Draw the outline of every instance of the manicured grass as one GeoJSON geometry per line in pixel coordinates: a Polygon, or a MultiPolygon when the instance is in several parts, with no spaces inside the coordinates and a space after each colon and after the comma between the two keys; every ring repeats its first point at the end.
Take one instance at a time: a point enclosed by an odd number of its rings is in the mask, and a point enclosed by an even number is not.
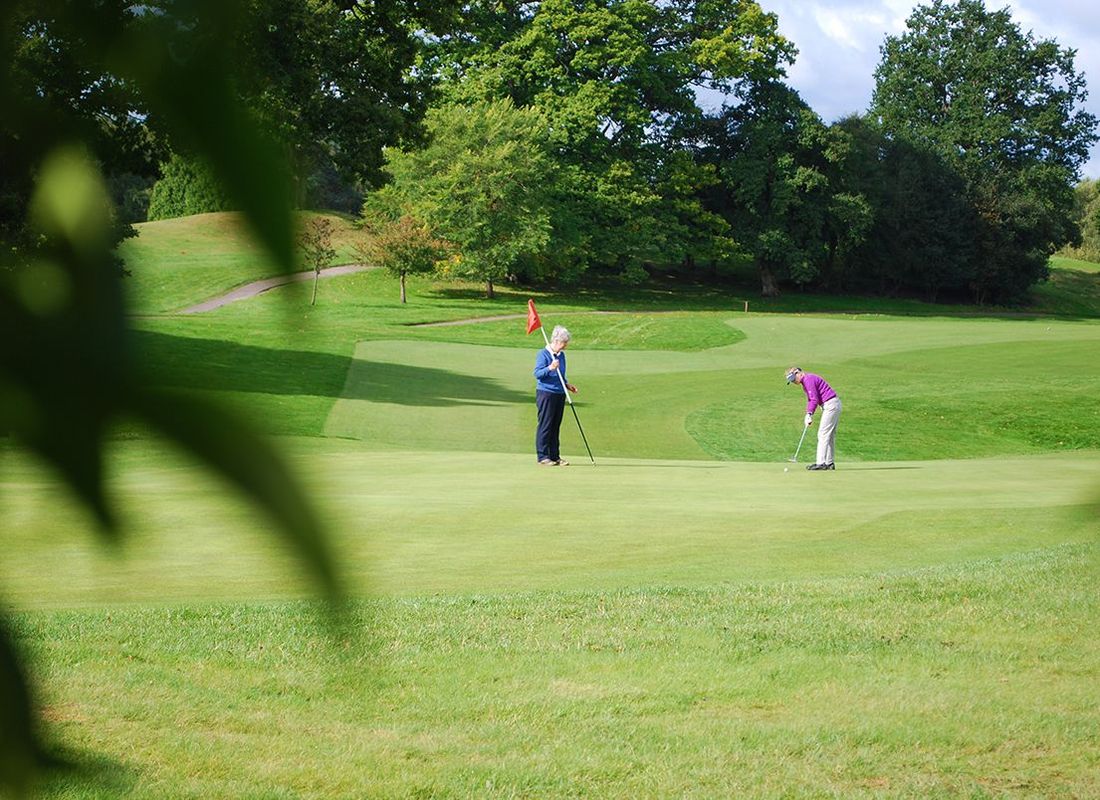
{"type": "MultiPolygon", "coordinates": [[[[966,458],[1100,447],[1100,409],[1081,398],[1100,389],[1100,367],[1090,355],[1100,343],[1100,325],[1090,321],[805,316],[704,312],[648,316],[592,314],[548,304],[542,311],[546,324],[565,323],[576,336],[569,357],[571,379],[581,388],[577,408],[594,450],[603,456],[773,461],[790,456],[797,441],[804,400],[799,390],[782,384],[783,369],[795,363],[828,376],[846,401],[840,447],[846,460],[966,458]],[[662,344],[688,343],[692,338],[715,344],[706,350],[661,348],[662,344]],[[677,326],[683,330],[647,338],[633,336],[640,326],[658,332],[677,326]]],[[[289,336],[277,321],[286,308],[279,297],[264,296],[200,319],[142,321],[137,343],[148,356],[156,382],[208,391],[233,399],[275,433],[362,439],[376,446],[520,453],[531,449],[531,366],[542,337],[524,335],[523,318],[471,325],[416,328],[403,323],[454,311],[434,308],[427,297],[406,309],[377,296],[382,276],[369,274],[332,279],[324,304],[301,314],[289,336]]],[[[571,456],[585,453],[569,419],[564,429],[571,456]]]]}
{"type": "MultiPolygon", "coordinates": [[[[413,595],[567,589],[585,591],[665,585],[692,586],[856,575],[984,558],[1094,539],[1090,518],[1079,510],[1090,503],[1096,481],[1096,453],[935,462],[881,462],[847,466],[823,476],[781,463],[764,464],[612,459],[550,471],[535,466],[531,455],[367,449],[353,441],[304,439],[293,442],[295,463],[328,523],[345,577],[353,594],[413,595]],[[551,514],[546,510],[547,493],[569,500],[551,514]]],[[[125,603],[180,603],[301,597],[309,591],[265,521],[195,467],[169,457],[156,441],[119,442],[111,458],[118,476],[111,482],[132,534],[124,553],[104,552],[92,534],[88,520],[33,464],[10,458],[0,490],[11,529],[0,575],[8,599],[23,608],[60,608],[125,603]],[[48,560],[51,570],[35,569],[48,560]]]]}
{"type": "Polygon", "coordinates": [[[712,587],[436,596],[373,602],[356,608],[347,634],[328,639],[310,607],[292,604],[142,607],[23,616],[18,630],[46,671],[42,700],[56,736],[87,765],[90,778],[61,778],[48,787],[47,797],[207,798],[456,797],[1086,797],[1095,795],[1100,776],[1095,734],[1100,656],[1095,548],[1069,546],[947,567],[854,578],[712,587]]]}
{"type": "Polygon", "coordinates": [[[1100,272],[1100,263],[1061,256],[1053,256],[1050,260],[1050,265],[1053,270],[1067,270],[1094,273],[1100,272]]]}
{"type": "MultiPolygon", "coordinates": [[[[199,468],[125,421],[110,444],[108,479],[128,535],[118,550],[102,546],[86,513],[32,459],[1,445],[0,502],[6,533],[0,580],[19,644],[29,654],[48,738],[83,769],[47,783],[45,798],[658,797],[1087,797],[1100,794],[1099,704],[1100,628],[1097,458],[1100,452],[1095,274],[1068,265],[1036,293],[1050,318],[896,301],[795,295],[749,306],[732,286],[529,292],[504,286],[491,302],[475,287],[412,279],[408,305],[399,304],[395,280],[377,271],[325,280],[316,307],[281,290],[199,316],[134,319],[133,345],[151,384],[217,396],[264,430],[277,433],[329,529],[352,605],[336,619],[306,601],[312,590],[265,520],[199,468]],[[591,466],[568,413],[562,433],[570,468],[534,466],[531,364],[542,337],[523,335],[526,298],[535,297],[545,324],[565,323],[575,335],[568,357],[580,415],[599,462],[591,466]],[[783,369],[797,363],[831,379],[844,399],[837,472],[812,473],[786,463],[801,433],[802,391],[782,384],[783,369]],[[515,319],[426,328],[420,324],[516,314],[515,319]]],[[[223,215],[147,226],[132,292],[140,312],[173,310],[268,273],[223,215]]]]}
{"type": "MultiPolygon", "coordinates": [[[[1032,303],[1006,309],[926,303],[916,299],[825,295],[792,290],[777,298],[759,298],[759,284],[753,269],[746,264],[728,273],[720,284],[692,284],[688,275],[644,287],[607,287],[563,290],[559,294],[538,292],[534,296],[548,296],[561,303],[620,310],[741,310],[747,300],[752,311],[798,313],[877,313],[911,315],[976,314],[984,315],[1029,314],[1081,317],[1100,317],[1100,291],[1094,278],[1100,264],[1061,257],[1051,258],[1052,280],[1035,288],[1032,303]]],[[[277,274],[277,270],[258,249],[235,213],[216,213],[137,225],[138,237],[124,242],[120,251],[132,276],[126,281],[132,312],[142,314],[170,312],[213,297],[240,285],[277,274]]],[[[497,286],[502,296],[496,304],[481,301],[481,284],[434,286],[433,306],[444,313],[436,319],[447,319],[446,307],[463,307],[467,313],[479,307],[496,308],[526,304],[527,292],[511,292],[507,285],[497,286]]],[[[333,243],[338,254],[335,263],[348,263],[358,259],[353,221],[340,216],[326,215],[335,225],[333,243]]],[[[387,278],[386,296],[396,296],[396,278],[387,278]]],[[[431,286],[430,282],[414,280],[414,286],[431,286]]],[[[302,220],[316,215],[312,212],[303,212],[302,220]]]]}

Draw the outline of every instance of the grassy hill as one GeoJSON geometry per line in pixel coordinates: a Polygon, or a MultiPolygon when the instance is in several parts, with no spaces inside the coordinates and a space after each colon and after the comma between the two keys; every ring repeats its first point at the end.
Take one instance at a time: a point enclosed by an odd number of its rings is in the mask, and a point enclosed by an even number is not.
{"type": "MultiPolygon", "coordinates": [[[[135,225],[138,236],[124,241],[118,251],[131,274],[124,283],[132,312],[148,314],[173,311],[223,293],[237,286],[279,274],[279,269],[266,255],[249,232],[238,214],[219,212],[135,225]]],[[[324,215],[334,223],[333,245],[338,254],[337,263],[347,263],[356,260],[353,225],[346,219],[332,215],[324,215]]],[[[318,214],[304,213],[298,216],[301,223],[318,214]]]]}
{"type": "MultiPolygon", "coordinates": [[[[135,317],[133,344],[152,384],[216,397],[240,412],[241,422],[275,433],[326,523],[353,603],[337,626],[309,602],[311,587],[256,511],[144,430],[123,422],[112,444],[108,476],[128,535],[119,549],[100,548],[87,515],[33,459],[6,450],[0,495],[7,531],[0,586],[15,615],[15,637],[31,656],[49,736],[82,769],[57,775],[43,788],[46,798],[657,797],[1087,797],[1100,793],[1097,686],[1100,675],[1100,549],[1097,538],[1100,373],[1094,271],[1061,262],[1029,315],[799,294],[765,304],[711,287],[533,293],[544,321],[573,330],[568,368],[597,465],[589,465],[571,417],[562,426],[570,468],[535,467],[531,367],[542,337],[523,335],[527,293],[508,289],[489,302],[474,287],[415,279],[402,306],[394,279],[375,271],[324,280],[314,308],[302,294],[281,289],[201,315],[135,317]],[[836,473],[811,473],[787,462],[801,434],[802,393],[781,378],[791,363],[826,374],[844,397],[836,473]]],[[[180,308],[269,272],[226,217],[213,216],[145,226],[132,247],[136,308],[149,313],[180,308]]]]}

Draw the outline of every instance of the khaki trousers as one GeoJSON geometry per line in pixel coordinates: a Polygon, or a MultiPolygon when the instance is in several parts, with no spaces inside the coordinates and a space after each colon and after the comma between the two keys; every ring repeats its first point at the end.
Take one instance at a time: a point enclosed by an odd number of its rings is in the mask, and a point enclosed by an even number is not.
{"type": "Polygon", "coordinates": [[[818,441],[816,459],[816,464],[834,464],[835,453],[834,452],[836,431],[842,409],[840,397],[835,397],[823,403],[821,418],[818,433],[818,441]]]}

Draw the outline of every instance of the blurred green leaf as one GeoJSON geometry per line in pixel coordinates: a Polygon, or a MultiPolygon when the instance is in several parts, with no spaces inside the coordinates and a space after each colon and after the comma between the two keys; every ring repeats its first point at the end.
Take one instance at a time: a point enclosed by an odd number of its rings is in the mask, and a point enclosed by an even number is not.
{"type": "Polygon", "coordinates": [[[231,58],[233,41],[241,27],[242,2],[222,0],[182,0],[157,9],[150,5],[144,13],[144,24],[130,26],[103,42],[106,65],[137,85],[152,114],[160,115],[180,145],[201,155],[251,224],[259,238],[285,273],[294,270],[294,230],[291,212],[292,184],[285,149],[261,127],[240,99],[234,77],[238,71],[231,58]]]}
{"type": "Polygon", "coordinates": [[[328,549],[322,527],[307,498],[280,455],[268,441],[253,431],[244,420],[216,405],[192,396],[157,390],[137,389],[128,398],[133,411],[151,424],[167,437],[200,459],[253,500],[278,523],[280,531],[291,547],[312,570],[321,587],[331,600],[338,600],[341,594],[333,560],[328,549]]]}
{"type": "Polygon", "coordinates": [[[41,752],[35,734],[30,694],[18,657],[14,649],[6,628],[0,619],[0,795],[9,792],[17,796],[28,792],[35,770],[42,763],[41,752]]]}
{"type": "Polygon", "coordinates": [[[0,285],[0,333],[6,344],[0,357],[0,373],[8,387],[9,404],[0,405],[0,425],[54,465],[99,518],[104,531],[113,532],[113,517],[103,493],[101,442],[105,429],[121,405],[120,395],[128,381],[129,363],[125,350],[125,331],[119,271],[111,253],[110,210],[104,183],[89,153],[81,146],[67,143],[49,153],[43,161],[30,205],[32,228],[40,244],[31,261],[5,273],[0,285]]]}

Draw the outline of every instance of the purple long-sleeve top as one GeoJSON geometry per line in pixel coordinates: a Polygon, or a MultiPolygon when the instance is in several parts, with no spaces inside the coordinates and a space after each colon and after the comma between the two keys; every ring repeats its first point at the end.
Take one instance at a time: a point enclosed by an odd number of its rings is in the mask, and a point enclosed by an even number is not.
{"type": "Polygon", "coordinates": [[[803,373],[801,385],[807,397],[807,414],[813,414],[817,407],[836,397],[836,393],[822,377],[811,373],[803,373]]]}

